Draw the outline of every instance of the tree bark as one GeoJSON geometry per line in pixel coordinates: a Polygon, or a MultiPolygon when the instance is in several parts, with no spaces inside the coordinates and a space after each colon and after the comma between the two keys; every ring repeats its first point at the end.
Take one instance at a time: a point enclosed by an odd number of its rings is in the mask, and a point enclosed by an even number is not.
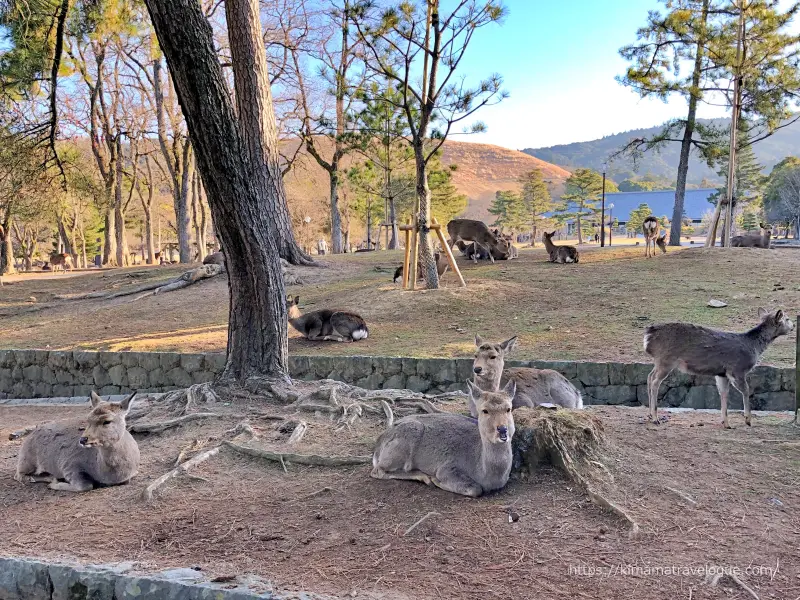
{"type": "Polygon", "coordinates": [[[191,223],[190,200],[191,160],[190,161],[191,144],[188,138],[184,143],[179,185],[175,186],[173,197],[176,216],[176,226],[179,249],[179,262],[184,263],[193,262],[193,254],[191,248],[191,223]]]}
{"type": "Polygon", "coordinates": [[[12,238],[12,218],[9,210],[4,217],[3,221],[0,225],[0,275],[8,275],[16,273],[14,262],[12,238]]]}
{"type": "Polygon", "coordinates": [[[418,204],[417,223],[419,251],[419,264],[428,289],[439,289],[439,280],[437,267],[431,242],[429,225],[431,216],[430,211],[431,194],[428,182],[427,166],[424,155],[424,137],[426,133],[421,130],[418,142],[414,144],[414,148],[416,163],[416,188],[418,204]]]}
{"type": "Polygon", "coordinates": [[[116,174],[115,178],[114,199],[114,214],[116,242],[116,262],[119,267],[127,266],[129,261],[129,254],[126,231],[123,200],[123,170],[121,137],[117,136],[117,147],[115,167],[116,174]]]}
{"type": "MultiPolygon", "coordinates": [[[[699,88],[702,71],[702,63],[704,55],[706,41],[703,37],[698,40],[692,79],[692,89],[690,93],[687,118],[681,145],[676,185],[675,200],[671,225],[669,245],[674,246],[680,246],[681,227],[683,218],[685,194],[692,138],[695,130],[697,105],[699,100],[699,88]]],[[[704,28],[707,21],[709,8],[709,0],[704,0],[702,8],[702,24],[704,28]]]]}
{"type": "Polygon", "coordinates": [[[269,194],[278,200],[273,206],[279,234],[278,247],[281,257],[293,264],[313,264],[312,259],[297,244],[289,214],[278,149],[278,128],[274,110],[261,24],[257,2],[239,1],[225,4],[231,50],[238,124],[240,133],[246,145],[251,173],[259,190],[269,190],[269,194]]]}
{"type": "MultiPolygon", "coordinates": [[[[285,293],[278,243],[281,238],[279,217],[285,209],[285,194],[280,194],[282,178],[266,188],[259,188],[250,171],[247,146],[240,133],[215,47],[212,30],[197,0],[145,0],[161,48],[165,55],[193,143],[198,167],[201,174],[216,227],[221,237],[229,275],[230,307],[227,362],[222,378],[240,380],[259,374],[286,378],[288,363],[288,347],[285,293]]],[[[239,37],[252,35],[252,26],[244,27],[235,22],[228,25],[232,46],[239,37]]],[[[232,12],[258,14],[256,0],[228,0],[227,4],[247,3],[247,8],[234,7],[232,12]]]]}

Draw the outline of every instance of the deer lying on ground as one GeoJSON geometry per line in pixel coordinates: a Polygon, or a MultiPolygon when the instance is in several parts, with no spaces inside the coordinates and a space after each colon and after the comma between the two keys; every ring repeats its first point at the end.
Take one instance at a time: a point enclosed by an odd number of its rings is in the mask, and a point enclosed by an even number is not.
{"type": "MultiPolygon", "coordinates": [[[[496,236],[491,232],[486,224],[480,221],[468,219],[452,219],[447,226],[450,248],[454,249],[459,241],[469,242],[473,242],[479,247],[486,251],[491,262],[495,263],[495,254],[499,252],[502,255],[510,255],[510,242],[496,236]]],[[[473,262],[477,263],[478,257],[476,253],[473,256],[473,262]]]]}
{"type": "MultiPolygon", "coordinates": [[[[439,277],[442,277],[449,267],[449,263],[446,256],[437,251],[434,256],[437,266],[437,272],[439,277]]],[[[395,271],[393,279],[393,283],[397,283],[398,281],[403,275],[404,268],[402,264],[395,271]]],[[[423,279],[423,271],[421,262],[418,261],[417,272],[418,279],[423,279]]]]}
{"type": "Polygon", "coordinates": [[[501,392],[488,392],[479,390],[471,382],[467,382],[472,403],[476,406],[477,420],[461,415],[444,413],[408,416],[398,421],[378,438],[374,452],[371,476],[378,479],[395,479],[416,480],[455,493],[472,497],[503,488],[508,480],[512,464],[511,440],[515,432],[512,410],[515,386],[512,380],[501,392]]]}
{"type": "Polygon", "coordinates": [[[655,246],[657,245],[661,249],[662,253],[666,253],[666,233],[659,237],[660,224],[656,217],[650,215],[642,222],[642,228],[646,243],[646,257],[650,257],[655,256],[655,246]]]}
{"type": "Polygon", "coordinates": [[[299,309],[299,296],[289,296],[285,298],[289,324],[308,339],[312,341],[327,341],[350,342],[366,339],[368,335],[368,328],[363,318],[356,313],[345,311],[324,309],[302,314],[299,309]]]}
{"type": "MultiPolygon", "coordinates": [[[[515,409],[521,406],[556,405],[571,409],[583,409],[582,396],[568,379],[555,370],[520,367],[504,369],[505,357],[517,346],[517,335],[499,344],[485,343],[481,337],[476,335],[475,344],[477,348],[473,365],[473,382],[479,389],[487,391],[496,391],[510,382],[515,383],[516,389],[513,405],[515,409]]],[[[470,401],[469,405],[470,413],[475,416],[476,407],[470,401]]]]}
{"type": "Polygon", "coordinates": [[[549,233],[545,231],[542,238],[545,248],[549,255],[550,262],[562,264],[569,263],[579,263],[579,252],[574,246],[564,245],[555,245],[551,238],[555,235],[556,231],[549,233]]]}
{"type": "Polygon", "coordinates": [[[657,402],[660,385],[673,369],[677,368],[688,374],[714,376],[720,396],[723,427],[729,428],[727,413],[728,392],[731,384],[742,394],[746,425],[751,425],[750,394],[747,376],[771,342],[780,336],[788,333],[795,327],[780,309],[772,315],[762,308],[758,313],[762,323],[744,333],[723,332],[685,323],[669,323],[649,326],[644,336],[644,351],[654,358],[654,367],[648,378],[649,418],[657,423],[657,402]]]}
{"type": "Polygon", "coordinates": [[[203,259],[202,264],[212,264],[219,265],[225,267],[225,255],[221,252],[215,252],[208,255],[203,259]]]}
{"type": "Polygon", "coordinates": [[[60,268],[65,271],[68,267],[71,271],[73,268],[73,259],[71,255],[67,253],[52,253],[49,258],[49,263],[53,272],[57,271],[60,268]]]}
{"type": "Polygon", "coordinates": [[[92,409],[88,417],[86,428],[82,430],[80,421],[66,421],[49,423],[38,426],[25,440],[19,454],[15,479],[21,482],[50,482],[49,487],[54,490],[84,492],[94,488],[126,483],[137,473],[140,457],[139,450],[136,442],[126,428],[126,417],[135,393],[119,403],[105,402],[92,391],[90,398],[92,409]]]}
{"type": "Polygon", "coordinates": [[[749,233],[742,235],[732,237],[730,241],[731,247],[748,247],[769,249],[772,233],[771,229],[762,223],[759,223],[760,231],[759,233],[749,233]]]}

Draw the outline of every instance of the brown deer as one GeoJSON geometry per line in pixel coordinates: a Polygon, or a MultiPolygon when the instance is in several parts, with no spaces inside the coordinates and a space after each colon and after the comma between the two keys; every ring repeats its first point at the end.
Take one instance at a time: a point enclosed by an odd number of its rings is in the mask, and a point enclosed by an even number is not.
{"type": "MultiPolygon", "coordinates": [[[[446,256],[437,251],[434,255],[437,266],[437,272],[439,277],[442,277],[449,267],[449,263],[446,256]]],[[[396,283],[403,275],[404,268],[401,264],[395,271],[393,279],[393,283],[396,283]]],[[[422,264],[418,261],[417,271],[418,279],[423,279],[422,268],[422,264]]]]}
{"type": "Polygon", "coordinates": [[[60,269],[66,271],[68,267],[71,271],[73,268],[73,259],[71,255],[67,253],[52,253],[49,258],[49,264],[51,265],[52,271],[56,271],[60,269]]]}
{"type": "Polygon", "coordinates": [[[643,219],[642,228],[646,243],[646,257],[650,257],[655,256],[655,247],[657,246],[661,249],[662,253],[666,253],[666,233],[659,237],[660,228],[660,224],[658,220],[655,216],[651,215],[643,219]]]}
{"type": "Polygon", "coordinates": [[[746,424],[751,426],[750,393],[747,376],[771,342],[778,337],[789,333],[795,327],[780,309],[772,315],[762,308],[758,313],[761,323],[745,333],[730,333],[684,323],[669,323],[649,326],[644,336],[644,351],[654,358],[654,367],[648,378],[649,418],[657,423],[657,404],[659,388],[663,380],[676,368],[691,375],[715,376],[720,397],[723,426],[729,428],[727,413],[728,392],[731,384],[742,394],[746,424]]]}
{"type": "Polygon", "coordinates": [[[476,406],[477,419],[451,413],[413,415],[401,419],[379,437],[374,451],[372,477],[379,479],[394,479],[415,480],[455,493],[472,497],[503,488],[508,481],[513,459],[511,443],[515,430],[512,407],[515,388],[512,380],[501,392],[488,392],[480,390],[467,381],[472,403],[476,406]]]}
{"type": "Polygon", "coordinates": [[[564,245],[556,245],[551,241],[556,232],[548,233],[545,231],[542,238],[545,248],[549,255],[549,261],[560,264],[571,263],[579,263],[579,252],[574,246],[564,245]]]}
{"type": "Polygon", "coordinates": [[[288,320],[292,327],[312,341],[327,341],[350,342],[366,339],[369,334],[366,323],[362,317],[356,313],[345,311],[324,309],[302,314],[299,309],[299,296],[288,295],[286,299],[286,305],[288,316],[288,320]]]}
{"type": "MultiPolygon", "coordinates": [[[[499,344],[484,342],[481,337],[476,335],[475,339],[476,351],[473,366],[473,383],[479,388],[486,391],[495,391],[513,381],[517,387],[513,405],[515,409],[521,406],[556,405],[571,409],[583,409],[582,396],[569,380],[556,370],[521,367],[505,368],[505,358],[517,345],[517,335],[499,344]]],[[[475,406],[470,403],[469,407],[471,414],[475,415],[475,406]]]]}
{"type": "MultiPolygon", "coordinates": [[[[495,262],[495,252],[502,254],[510,254],[509,248],[510,244],[507,240],[500,238],[490,231],[487,225],[481,221],[468,219],[452,219],[447,226],[450,248],[454,249],[459,241],[469,242],[473,242],[478,246],[486,251],[491,262],[495,262]]],[[[477,253],[473,255],[473,262],[477,263],[478,258],[477,253]]]]}
{"type": "Polygon", "coordinates": [[[749,233],[742,235],[732,237],[730,241],[731,247],[748,247],[769,249],[771,240],[772,230],[766,225],[762,223],[759,223],[760,231],[759,233],[749,233]]]}
{"type": "Polygon", "coordinates": [[[225,267],[225,255],[221,252],[215,252],[208,255],[203,259],[202,264],[212,264],[219,265],[225,267]]]}
{"type": "Polygon", "coordinates": [[[137,444],[126,428],[126,418],[135,393],[119,403],[105,402],[92,391],[90,398],[92,409],[88,417],[86,428],[82,430],[80,421],[53,422],[38,426],[25,440],[19,454],[15,479],[20,482],[50,482],[49,487],[54,490],[77,492],[85,492],[97,487],[117,485],[128,482],[138,471],[140,456],[137,444]]]}

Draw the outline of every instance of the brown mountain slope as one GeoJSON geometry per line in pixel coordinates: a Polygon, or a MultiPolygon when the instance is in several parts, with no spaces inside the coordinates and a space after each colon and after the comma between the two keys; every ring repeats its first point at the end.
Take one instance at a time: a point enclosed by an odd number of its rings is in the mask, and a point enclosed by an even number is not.
{"type": "MultiPolygon", "coordinates": [[[[442,162],[447,165],[458,165],[453,174],[453,182],[459,191],[469,197],[469,204],[464,216],[485,220],[492,219],[487,210],[497,190],[520,189],[517,179],[524,173],[537,168],[542,171],[554,197],[563,191],[564,181],[570,174],[567,170],[518,151],[493,145],[453,141],[446,141],[443,147],[442,162]]],[[[329,182],[326,172],[304,151],[299,157],[295,166],[286,177],[287,189],[293,212],[300,210],[310,214],[323,210],[329,196],[329,182]]],[[[355,154],[345,158],[342,163],[345,169],[361,158],[355,154]]],[[[323,157],[328,158],[332,153],[328,144],[321,144],[323,157]]],[[[296,142],[287,142],[284,146],[284,153],[296,147],[296,142]]]]}

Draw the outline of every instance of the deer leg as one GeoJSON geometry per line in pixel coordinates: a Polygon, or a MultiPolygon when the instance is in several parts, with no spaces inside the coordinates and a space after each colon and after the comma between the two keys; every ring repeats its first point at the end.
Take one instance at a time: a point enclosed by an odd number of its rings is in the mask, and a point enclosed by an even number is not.
{"type": "Polygon", "coordinates": [[[384,471],[376,467],[372,470],[371,475],[373,478],[380,479],[389,479],[408,480],[419,481],[427,485],[434,485],[431,477],[421,471],[416,470],[408,471],[384,471]]]}
{"type": "Polygon", "coordinates": [[[452,466],[438,468],[436,474],[431,479],[432,484],[447,491],[471,497],[477,497],[483,494],[483,488],[470,477],[452,466]]]}
{"type": "Polygon", "coordinates": [[[746,374],[742,375],[736,375],[731,378],[731,382],[735,389],[736,389],[742,394],[744,411],[745,421],[747,426],[751,426],[751,412],[750,407],[749,386],[747,380],[746,374]]]}
{"type": "Polygon", "coordinates": [[[725,377],[716,376],[715,378],[717,387],[720,395],[722,419],[723,428],[729,429],[730,427],[727,414],[727,410],[730,381],[725,377]]]}
{"type": "Polygon", "coordinates": [[[56,480],[53,480],[48,487],[51,489],[59,491],[80,492],[84,492],[92,490],[94,486],[91,480],[82,475],[75,475],[69,474],[66,482],[60,482],[56,480]]]}
{"type": "Polygon", "coordinates": [[[657,405],[659,388],[664,379],[668,376],[672,369],[668,369],[657,364],[648,376],[649,417],[655,424],[659,423],[657,416],[657,405]]]}

